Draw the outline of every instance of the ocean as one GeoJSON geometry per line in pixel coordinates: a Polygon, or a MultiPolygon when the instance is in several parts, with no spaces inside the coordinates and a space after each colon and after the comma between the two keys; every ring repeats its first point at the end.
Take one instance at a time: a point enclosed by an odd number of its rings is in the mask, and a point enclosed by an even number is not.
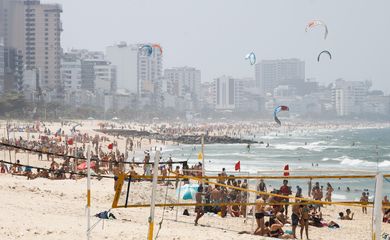
{"type": "MultiPolygon", "coordinates": [[[[253,174],[271,175],[282,176],[284,166],[288,164],[292,175],[348,175],[373,174],[378,171],[390,174],[390,128],[383,128],[379,129],[362,129],[340,130],[294,131],[296,132],[281,131],[265,136],[257,135],[245,136],[244,138],[265,142],[261,144],[251,144],[249,152],[246,144],[209,144],[204,147],[205,166],[208,175],[215,175],[225,167],[229,174],[244,175],[253,174]],[[241,164],[241,172],[234,171],[234,166],[239,160],[241,164]]],[[[359,200],[363,190],[369,191],[372,200],[375,187],[375,179],[319,179],[318,181],[326,190],[326,183],[330,183],[335,190],[333,200],[359,200]]],[[[198,163],[197,155],[201,149],[201,145],[181,145],[166,148],[163,152],[164,157],[172,156],[173,160],[188,160],[190,165],[198,163]]],[[[304,194],[307,194],[308,180],[294,180],[290,179],[289,184],[294,190],[298,184],[303,190],[304,194]]],[[[282,180],[266,180],[269,189],[281,187],[282,180]]],[[[384,179],[384,194],[390,195],[390,179],[384,179]]]]}

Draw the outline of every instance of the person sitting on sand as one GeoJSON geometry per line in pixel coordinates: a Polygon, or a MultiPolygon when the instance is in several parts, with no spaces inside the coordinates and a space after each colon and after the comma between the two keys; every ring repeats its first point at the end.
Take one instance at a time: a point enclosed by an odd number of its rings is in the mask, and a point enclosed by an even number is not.
{"type": "Polygon", "coordinates": [[[276,218],[284,225],[290,222],[287,221],[287,217],[284,213],[284,209],[283,207],[279,210],[280,211],[276,213],[276,218]]]}
{"type": "MultiPolygon", "coordinates": [[[[228,205],[228,213],[233,217],[239,217],[240,215],[240,209],[239,205],[228,205]]],[[[237,197],[234,202],[235,203],[240,203],[240,199],[237,197]]]]}
{"type": "Polygon", "coordinates": [[[1,163],[0,166],[0,173],[8,173],[9,171],[7,165],[3,163],[1,163]]]}
{"type": "Polygon", "coordinates": [[[346,210],[346,214],[345,216],[343,212],[341,212],[340,211],[339,216],[341,220],[353,220],[354,214],[353,212],[351,215],[351,210],[349,209],[346,210]]]}
{"type": "MultiPolygon", "coordinates": [[[[274,238],[285,239],[294,239],[293,235],[289,234],[285,234],[285,233],[282,228],[284,225],[278,219],[274,218],[271,218],[269,222],[269,230],[270,228],[269,236],[274,238]]],[[[267,222],[266,225],[268,225],[267,222]]]]}

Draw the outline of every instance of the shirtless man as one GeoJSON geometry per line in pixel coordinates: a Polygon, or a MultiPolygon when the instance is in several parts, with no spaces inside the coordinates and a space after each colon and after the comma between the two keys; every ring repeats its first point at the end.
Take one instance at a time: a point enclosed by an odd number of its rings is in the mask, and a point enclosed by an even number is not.
{"type": "Polygon", "coordinates": [[[299,223],[300,217],[300,206],[296,204],[292,206],[292,211],[291,220],[292,230],[294,238],[298,238],[296,236],[296,229],[299,223]]]}
{"type": "Polygon", "coordinates": [[[260,198],[256,200],[255,211],[255,216],[257,224],[257,227],[254,233],[255,234],[257,235],[257,234],[260,229],[260,234],[258,235],[263,235],[265,232],[264,233],[265,227],[265,223],[264,219],[265,213],[265,201],[261,198],[260,198]]]}
{"type": "MultiPolygon", "coordinates": [[[[195,211],[197,214],[195,221],[195,226],[199,225],[198,224],[198,220],[204,215],[204,211],[202,206],[196,206],[195,209],[195,211]]],[[[199,184],[198,191],[195,196],[197,205],[202,203],[202,195],[204,195],[203,192],[203,186],[199,184]]]]}

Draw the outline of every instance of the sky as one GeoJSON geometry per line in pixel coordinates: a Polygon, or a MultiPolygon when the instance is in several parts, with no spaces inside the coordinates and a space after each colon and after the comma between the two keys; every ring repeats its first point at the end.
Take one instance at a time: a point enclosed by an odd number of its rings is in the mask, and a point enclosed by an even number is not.
{"type": "Polygon", "coordinates": [[[314,78],[322,84],[328,84],[339,78],[354,81],[372,80],[374,88],[390,93],[390,62],[387,58],[390,54],[390,1],[386,0],[235,0],[42,0],[42,2],[61,3],[63,8],[62,19],[63,25],[62,46],[65,51],[72,48],[81,48],[104,51],[107,46],[124,41],[131,43],[153,42],[161,44],[164,50],[163,63],[164,68],[187,66],[196,67],[202,71],[202,81],[210,81],[222,75],[228,75],[239,78],[244,77],[254,77],[254,68],[244,58],[248,52],[255,52],[258,62],[265,59],[298,58],[306,62],[306,78],[314,78]],[[327,24],[329,32],[327,39],[323,39],[323,28],[318,28],[306,33],[305,28],[308,22],[317,18],[327,24]],[[332,61],[323,57],[318,64],[317,54],[326,49],[332,53],[332,61]]]}

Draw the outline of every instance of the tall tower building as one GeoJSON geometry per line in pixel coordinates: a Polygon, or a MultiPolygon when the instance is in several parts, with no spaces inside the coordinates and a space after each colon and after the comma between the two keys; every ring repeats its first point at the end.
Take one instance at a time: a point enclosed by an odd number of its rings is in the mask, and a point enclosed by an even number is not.
{"type": "Polygon", "coordinates": [[[41,75],[41,89],[49,91],[57,90],[59,93],[62,87],[60,74],[61,36],[62,26],[60,16],[62,9],[59,4],[41,4],[39,0],[1,0],[0,9],[3,20],[0,32],[4,37],[4,44],[6,48],[14,48],[20,53],[23,58],[23,62],[27,69],[38,69],[41,75]]]}
{"type": "Polygon", "coordinates": [[[214,81],[214,103],[215,109],[220,110],[234,110],[236,102],[235,79],[231,77],[225,76],[221,76],[223,77],[216,78],[214,81]]]}
{"type": "Polygon", "coordinates": [[[304,84],[305,76],[305,62],[298,59],[283,59],[279,60],[264,60],[257,64],[256,63],[255,72],[256,87],[259,88],[262,94],[273,93],[273,90],[279,85],[286,85],[295,87],[300,88],[304,84]]]}

